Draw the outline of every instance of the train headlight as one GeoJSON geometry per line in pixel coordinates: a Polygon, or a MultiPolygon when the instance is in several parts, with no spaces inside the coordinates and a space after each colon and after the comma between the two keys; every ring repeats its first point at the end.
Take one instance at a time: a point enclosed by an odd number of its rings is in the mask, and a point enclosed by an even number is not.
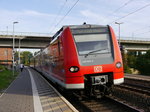
{"type": "Polygon", "coordinates": [[[72,73],[80,71],[78,70],[80,69],[76,66],[73,66],[69,68],[69,71],[72,72],[72,73]]]}
{"type": "Polygon", "coordinates": [[[121,62],[117,62],[116,64],[116,68],[121,68],[122,66],[121,62]]]}

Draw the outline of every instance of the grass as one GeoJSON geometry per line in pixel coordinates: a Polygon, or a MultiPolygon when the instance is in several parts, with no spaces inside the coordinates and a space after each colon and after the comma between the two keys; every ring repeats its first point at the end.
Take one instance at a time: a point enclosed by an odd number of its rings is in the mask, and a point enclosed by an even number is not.
{"type": "Polygon", "coordinates": [[[0,91],[1,91],[7,88],[15,78],[18,74],[19,73],[15,72],[15,76],[12,75],[12,71],[10,70],[4,70],[0,72],[0,91]]]}

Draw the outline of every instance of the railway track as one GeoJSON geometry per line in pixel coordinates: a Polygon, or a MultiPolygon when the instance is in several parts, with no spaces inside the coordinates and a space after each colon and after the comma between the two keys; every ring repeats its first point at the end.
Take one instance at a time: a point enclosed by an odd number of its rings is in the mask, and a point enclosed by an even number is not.
{"type": "Polygon", "coordinates": [[[92,99],[80,101],[79,104],[83,106],[81,107],[83,107],[87,108],[88,112],[143,112],[143,110],[140,110],[130,106],[120,101],[116,100],[113,98],[108,97],[104,97],[104,98],[97,100],[99,99],[92,99]]]}
{"type": "Polygon", "coordinates": [[[136,92],[150,96],[150,87],[149,87],[142,85],[132,84],[124,83],[126,84],[118,85],[116,86],[123,89],[131,90],[130,91],[136,92]]]}
{"type": "Polygon", "coordinates": [[[150,112],[150,81],[143,79],[135,77],[133,78],[135,79],[129,78],[125,78],[125,83],[120,85],[114,86],[113,95],[118,98],[124,100],[124,101],[129,103],[130,104],[137,106],[135,107],[139,107],[141,108],[146,112],[150,112]]]}
{"type": "MultiPolygon", "coordinates": [[[[94,98],[90,99],[87,98],[83,100],[78,100],[77,96],[68,95],[67,93],[67,95],[63,93],[59,90],[58,91],[62,93],[60,94],[64,94],[63,95],[70,103],[74,105],[75,108],[79,110],[79,112],[144,112],[143,110],[137,109],[133,107],[128,105],[129,104],[124,103],[113,98],[107,97],[103,97],[105,98],[99,99],[100,100],[94,98]]],[[[53,83],[48,80],[49,83],[53,84],[53,83]]],[[[55,86],[54,84],[53,86],[55,86]]],[[[56,88],[57,90],[57,87],[56,88]]]]}
{"type": "Polygon", "coordinates": [[[116,87],[118,87],[122,89],[125,89],[129,91],[129,90],[133,92],[138,92],[136,93],[144,94],[150,96],[150,81],[148,76],[147,80],[144,76],[137,77],[139,76],[138,75],[134,76],[134,78],[125,78],[125,82],[121,85],[117,85],[116,87]]]}
{"type": "Polygon", "coordinates": [[[132,78],[125,78],[125,81],[124,84],[129,84],[137,87],[137,86],[140,87],[141,86],[144,89],[145,87],[150,87],[150,80],[146,80],[146,79],[141,79],[142,78],[132,79],[132,78]],[[146,86],[144,87],[144,86],[146,86]],[[143,86],[143,87],[142,86],[143,86]]]}
{"type": "Polygon", "coordinates": [[[125,79],[133,79],[137,80],[150,81],[150,76],[138,75],[129,74],[125,74],[125,79]]]}

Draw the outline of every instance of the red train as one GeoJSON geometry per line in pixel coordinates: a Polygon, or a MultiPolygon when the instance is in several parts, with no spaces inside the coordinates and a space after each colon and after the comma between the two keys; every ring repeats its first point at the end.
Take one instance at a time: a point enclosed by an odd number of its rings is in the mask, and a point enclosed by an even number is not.
{"type": "Polygon", "coordinates": [[[109,26],[94,25],[86,24],[84,25],[72,25],[63,27],[54,35],[52,40],[49,45],[34,57],[34,66],[37,70],[41,72],[48,78],[63,88],[72,91],[84,91],[87,95],[94,96],[98,96],[107,94],[110,92],[112,85],[120,84],[124,82],[124,74],[122,60],[120,51],[117,40],[112,28],[109,26]]]}

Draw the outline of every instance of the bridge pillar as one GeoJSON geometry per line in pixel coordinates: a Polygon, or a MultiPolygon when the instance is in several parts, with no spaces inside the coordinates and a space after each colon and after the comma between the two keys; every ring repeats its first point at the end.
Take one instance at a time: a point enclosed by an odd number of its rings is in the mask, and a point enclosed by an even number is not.
{"type": "Polygon", "coordinates": [[[124,48],[123,47],[122,55],[123,63],[124,67],[127,66],[127,56],[128,50],[124,48]]]}

